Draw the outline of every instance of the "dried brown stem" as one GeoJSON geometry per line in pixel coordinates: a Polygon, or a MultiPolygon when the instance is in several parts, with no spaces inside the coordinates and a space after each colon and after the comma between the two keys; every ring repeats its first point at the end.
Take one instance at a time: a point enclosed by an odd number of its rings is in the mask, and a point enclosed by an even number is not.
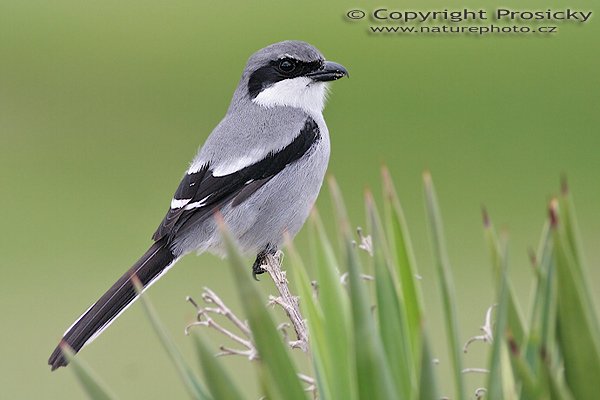
{"type": "MultiPolygon", "coordinates": [[[[251,360],[259,359],[259,355],[254,343],[248,323],[237,316],[214,291],[205,287],[201,295],[203,301],[206,306],[201,306],[190,297],[186,298],[196,309],[197,314],[196,321],[186,327],[185,333],[189,334],[190,329],[196,326],[210,328],[234,342],[239,348],[230,347],[223,345],[219,346],[220,351],[216,356],[227,356],[231,355],[242,356],[251,360]],[[223,318],[235,328],[229,330],[215,319],[223,318]]],[[[261,266],[272,279],[279,294],[278,296],[269,296],[269,305],[277,305],[283,309],[290,321],[279,324],[278,328],[282,333],[284,339],[291,348],[298,348],[307,353],[309,347],[307,326],[299,308],[298,298],[291,293],[286,276],[286,272],[281,269],[282,252],[278,252],[275,256],[267,256],[266,264],[261,266]],[[295,340],[289,340],[288,331],[292,327],[295,333],[295,340]]],[[[314,399],[317,395],[317,389],[313,378],[303,374],[298,374],[298,378],[308,386],[304,389],[312,394],[314,399]]]]}
{"type": "Polygon", "coordinates": [[[240,355],[246,357],[251,360],[258,359],[258,353],[253,342],[251,333],[247,323],[238,318],[225,304],[218,295],[208,288],[204,288],[201,296],[205,303],[214,305],[214,307],[201,307],[190,297],[186,298],[196,308],[197,312],[196,322],[192,323],[185,328],[186,335],[189,334],[190,329],[195,326],[202,326],[214,329],[234,342],[240,345],[244,349],[235,349],[224,346],[220,346],[221,352],[216,356],[233,355],[240,355]],[[216,322],[213,316],[222,316],[232,323],[239,331],[239,333],[235,333],[216,322]]]}
{"type": "MultiPolygon", "coordinates": [[[[308,352],[308,332],[305,321],[300,311],[299,306],[298,297],[294,295],[290,292],[286,275],[286,271],[281,269],[281,263],[283,256],[283,252],[279,252],[273,256],[267,256],[267,264],[262,266],[272,279],[280,296],[269,296],[269,305],[279,305],[284,311],[288,317],[295,332],[297,340],[288,341],[290,347],[300,349],[304,352],[308,352]]],[[[280,330],[286,335],[285,326],[280,326],[280,330]]]]}

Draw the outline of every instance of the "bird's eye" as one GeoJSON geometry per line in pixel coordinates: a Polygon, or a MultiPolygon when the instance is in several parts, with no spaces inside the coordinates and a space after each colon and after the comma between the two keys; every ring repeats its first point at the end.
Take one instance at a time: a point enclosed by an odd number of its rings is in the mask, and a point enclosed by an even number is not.
{"type": "Polygon", "coordinates": [[[279,61],[278,67],[281,71],[285,73],[289,73],[293,71],[296,67],[296,64],[294,60],[288,59],[283,59],[279,61]]]}

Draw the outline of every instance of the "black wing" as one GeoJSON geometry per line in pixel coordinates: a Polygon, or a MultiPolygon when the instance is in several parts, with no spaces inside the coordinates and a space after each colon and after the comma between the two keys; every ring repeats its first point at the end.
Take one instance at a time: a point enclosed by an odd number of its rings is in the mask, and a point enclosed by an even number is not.
{"type": "Polygon", "coordinates": [[[153,240],[157,241],[167,236],[169,243],[181,228],[191,223],[197,223],[231,201],[232,206],[238,206],[288,165],[296,161],[306,154],[320,139],[320,134],[318,126],[314,120],[309,117],[299,135],[289,144],[281,150],[269,153],[264,159],[230,174],[217,177],[213,176],[211,166],[206,164],[199,171],[185,175],[176,191],[174,199],[181,200],[181,207],[171,207],[153,236],[153,240]]]}

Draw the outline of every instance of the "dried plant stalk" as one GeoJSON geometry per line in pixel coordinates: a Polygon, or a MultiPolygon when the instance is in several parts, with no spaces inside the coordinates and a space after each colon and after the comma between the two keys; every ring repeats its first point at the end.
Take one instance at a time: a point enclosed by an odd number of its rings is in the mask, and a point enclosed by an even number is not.
{"type": "Polygon", "coordinates": [[[300,349],[304,352],[308,352],[308,332],[305,321],[300,311],[298,297],[293,295],[290,291],[286,275],[286,271],[282,270],[281,266],[281,262],[283,258],[283,253],[279,251],[275,256],[267,256],[267,264],[262,266],[272,279],[280,296],[269,296],[269,305],[280,305],[288,317],[295,332],[297,340],[288,341],[290,347],[300,349]]]}
{"type": "MultiPolygon", "coordinates": [[[[234,342],[240,348],[235,348],[219,345],[220,352],[216,356],[224,356],[233,355],[242,356],[252,361],[258,359],[259,355],[254,343],[248,323],[237,316],[214,291],[205,287],[201,295],[203,302],[208,306],[201,306],[190,297],[186,298],[196,309],[197,314],[196,321],[186,326],[185,333],[189,334],[190,329],[195,326],[211,328],[234,342]],[[218,318],[227,320],[236,329],[228,329],[216,320],[218,318]]],[[[266,264],[261,266],[273,281],[279,295],[277,296],[270,295],[268,305],[278,305],[283,309],[289,320],[279,325],[279,329],[282,333],[286,341],[292,349],[300,349],[306,353],[309,348],[307,324],[300,311],[298,297],[291,294],[286,276],[286,271],[282,270],[281,263],[283,256],[283,252],[278,252],[274,255],[266,256],[266,264]],[[296,340],[289,340],[287,331],[289,327],[294,329],[296,340]]],[[[298,378],[307,385],[306,391],[312,393],[314,399],[317,395],[317,391],[314,378],[303,374],[298,374],[298,378]]]]}

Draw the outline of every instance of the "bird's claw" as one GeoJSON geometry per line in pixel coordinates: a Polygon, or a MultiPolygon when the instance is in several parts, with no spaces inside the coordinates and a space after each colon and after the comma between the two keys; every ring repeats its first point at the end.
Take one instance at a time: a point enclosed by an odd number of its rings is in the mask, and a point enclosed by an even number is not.
{"type": "Polygon", "coordinates": [[[258,266],[254,265],[252,268],[252,276],[255,281],[260,281],[257,276],[266,272],[266,269],[259,265],[258,266]]]}
{"type": "Polygon", "coordinates": [[[266,269],[262,266],[266,264],[266,253],[262,252],[258,254],[256,259],[252,267],[252,276],[255,281],[259,281],[258,277],[256,276],[266,272],[266,269]]]}

